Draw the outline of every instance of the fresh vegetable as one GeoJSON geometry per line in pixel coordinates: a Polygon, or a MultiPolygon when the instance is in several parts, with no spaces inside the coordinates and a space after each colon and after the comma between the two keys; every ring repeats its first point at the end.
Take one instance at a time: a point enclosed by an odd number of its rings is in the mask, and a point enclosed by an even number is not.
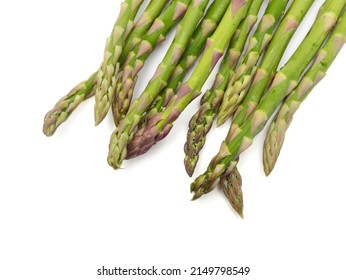
{"type": "Polygon", "coordinates": [[[146,116],[150,117],[158,112],[162,112],[168,104],[176,92],[176,91],[183,81],[189,69],[193,66],[204,47],[207,40],[214,32],[228,7],[231,0],[215,0],[211,5],[203,19],[199,24],[190,41],[190,43],[185,51],[178,64],[175,68],[171,76],[165,89],[156,97],[155,101],[151,104],[149,112],[146,116]]]}
{"type": "Polygon", "coordinates": [[[274,167],[281,150],[285,137],[286,132],[292,121],[294,115],[302,103],[313,89],[325,76],[328,69],[336,57],[346,41],[346,13],[344,12],[331,36],[331,37],[322,49],[317,54],[314,62],[304,76],[296,88],[285,100],[268,130],[264,145],[263,160],[265,173],[268,177],[274,167]]]}
{"type": "Polygon", "coordinates": [[[289,0],[271,0],[254,35],[250,38],[248,46],[244,56],[235,74],[228,85],[226,90],[220,107],[218,113],[217,125],[219,126],[225,122],[233,113],[237,107],[238,104],[243,100],[244,96],[256,70],[256,65],[262,54],[271,40],[273,35],[274,30],[284,11],[289,0]]]}
{"type": "Polygon", "coordinates": [[[199,108],[190,120],[184,150],[185,154],[184,161],[186,172],[192,176],[208,134],[218,113],[217,127],[230,118],[231,124],[229,130],[217,154],[212,160],[204,173],[196,178],[190,187],[194,200],[210,192],[218,185],[234,210],[242,219],[244,210],[243,181],[237,166],[242,152],[251,146],[255,138],[271,119],[264,145],[263,160],[266,176],[272,171],[280,153],[288,127],[300,105],[324,76],[346,41],[346,0],[325,0],[321,6],[314,22],[300,44],[282,68],[278,69],[279,64],[286,55],[286,49],[310,7],[316,4],[314,0],[172,0],[168,1],[150,0],[141,14],[137,15],[144,0],[123,0],[118,18],[106,43],[103,61],[99,69],[65,95],[44,117],[43,132],[48,136],[53,135],[56,130],[85,99],[95,96],[94,116],[96,125],[102,121],[111,107],[116,128],[112,133],[109,145],[108,164],[115,169],[121,168],[124,160],[134,158],[148,151],[151,147],[169,134],[175,121],[193,100],[201,95],[204,84],[211,75],[219,60],[223,57],[211,88],[201,98],[199,108]],[[165,55],[142,94],[134,95],[136,81],[140,78],[139,73],[149,57],[172,29],[176,29],[175,35],[165,55]],[[258,19],[259,23],[255,31],[251,32],[258,19]],[[260,12],[262,5],[265,13],[260,12]],[[275,118],[270,117],[277,111],[275,118]]]}
{"type": "Polygon", "coordinates": [[[180,18],[184,15],[191,0],[173,0],[167,8],[154,22],[150,29],[135,48],[129,53],[125,62],[123,71],[120,73],[115,90],[115,99],[113,103],[113,115],[115,123],[118,125],[125,116],[128,111],[133,94],[134,87],[138,76],[138,74],[143,67],[145,62],[158,44],[164,41],[168,32],[179,22],[180,18]]]}
{"type": "Polygon", "coordinates": [[[218,61],[222,56],[226,47],[241,21],[247,14],[248,9],[252,1],[246,0],[233,0],[230,4],[224,16],[215,32],[207,41],[205,50],[199,62],[194,71],[187,81],[181,86],[179,91],[172,99],[168,106],[164,111],[153,116],[149,119],[146,126],[138,131],[134,136],[132,141],[128,147],[128,158],[136,157],[146,152],[155,144],[167,136],[173,126],[173,123],[192,100],[199,95],[202,87],[218,61]]]}
{"type": "Polygon", "coordinates": [[[125,44],[125,40],[133,26],[133,11],[138,9],[141,4],[142,4],[143,0],[125,0],[121,5],[120,15],[115,24],[111,34],[107,40],[104,55],[104,59],[96,75],[97,81],[97,85],[95,97],[95,125],[99,124],[105,117],[109,109],[114,96],[114,94],[118,72],[120,67],[119,59],[125,44]]]}
{"type": "Polygon", "coordinates": [[[203,16],[204,12],[209,0],[193,0],[189,6],[185,16],[182,21],[178,26],[176,35],[172,43],[163,60],[158,67],[153,77],[140,97],[134,100],[125,118],[121,120],[117,129],[113,133],[110,140],[108,160],[109,165],[116,169],[120,168],[123,160],[127,157],[127,146],[132,139],[136,128],[140,121],[142,116],[159,93],[165,86],[167,81],[178,63],[198,23],[203,16]]]}
{"type": "Polygon", "coordinates": [[[226,140],[222,144],[219,152],[210,163],[206,172],[198,177],[191,185],[191,190],[194,194],[194,200],[209,192],[215,188],[215,183],[223,176],[231,172],[236,165],[240,153],[246,150],[252,143],[254,138],[263,128],[280,103],[297,85],[299,78],[311,61],[337,21],[339,16],[345,5],[346,1],[334,0],[327,0],[323,5],[311,29],[296,51],[282,69],[276,73],[269,89],[265,94],[257,107],[252,113],[245,123],[235,131],[227,136],[226,140]]]}
{"type": "Polygon", "coordinates": [[[191,119],[189,123],[189,129],[187,135],[187,140],[184,146],[185,155],[184,162],[186,171],[190,177],[192,176],[199,158],[199,153],[206,141],[206,136],[210,130],[223,97],[224,92],[230,79],[233,77],[240,57],[245,45],[248,36],[257,20],[257,15],[263,2],[264,1],[254,0],[251,5],[248,13],[245,19],[241,22],[230,43],[229,48],[221,65],[219,73],[216,76],[212,88],[205,93],[201,100],[201,106],[191,119]]]}
{"type": "MultiPolygon", "coordinates": [[[[65,96],[58,101],[52,110],[51,110],[46,114],[43,128],[43,132],[48,136],[52,136],[55,132],[59,125],[66,121],[75,109],[85,100],[95,95],[97,83],[96,80],[97,70],[87,80],[82,82],[75,87],[65,96]]],[[[152,7],[158,0],[152,0],[135,25],[135,27],[126,40],[124,48],[121,54],[120,60],[121,66],[124,62],[124,56],[138,43],[138,39],[150,28],[150,24],[146,24],[147,14],[152,12],[152,7]]],[[[129,29],[133,25],[133,21],[138,12],[140,6],[138,1],[136,8],[132,12],[128,24],[129,29]]],[[[118,17],[122,17],[121,13],[118,17]]]]}

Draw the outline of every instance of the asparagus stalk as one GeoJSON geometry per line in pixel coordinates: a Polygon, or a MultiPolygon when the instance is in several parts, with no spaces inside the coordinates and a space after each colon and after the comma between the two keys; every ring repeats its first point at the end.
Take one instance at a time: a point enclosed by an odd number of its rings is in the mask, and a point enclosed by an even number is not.
{"type": "Polygon", "coordinates": [[[232,207],[238,214],[241,218],[244,218],[243,213],[244,202],[243,201],[242,180],[241,176],[237,168],[234,168],[232,171],[220,180],[220,185],[222,189],[224,194],[230,203],[232,207]]]}
{"type": "Polygon", "coordinates": [[[165,40],[167,34],[178,22],[185,12],[191,0],[173,0],[164,12],[156,19],[148,32],[142,39],[135,49],[128,54],[123,71],[119,76],[115,92],[115,97],[113,107],[113,116],[116,124],[118,125],[121,119],[124,118],[129,108],[132,97],[135,84],[139,72],[143,67],[146,60],[155,48],[157,44],[165,40]]]}
{"type": "Polygon", "coordinates": [[[238,105],[243,99],[249,85],[250,84],[256,69],[256,65],[261,55],[271,40],[273,35],[274,30],[283,13],[288,2],[288,0],[271,0],[268,5],[263,17],[253,37],[249,40],[249,44],[244,56],[235,74],[232,78],[225,92],[218,114],[217,125],[220,126],[233,114],[238,105]]]}
{"type": "Polygon", "coordinates": [[[52,136],[56,130],[62,123],[66,121],[73,111],[78,107],[80,103],[94,95],[96,91],[95,87],[96,83],[95,77],[97,73],[93,73],[89,79],[81,83],[76,86],[66,95],[57,102],[53,108],[45,115],[43,127],[43,133],[47,136],[52,136]]]}
{"type": "Polygon", "coordinates": [[[216,76],[212,88],[205,93],[201,100],[201,106],[191,119],[189,123],[189,129],[187,133],[187,140],[184,146],[185,155],[184,162],[186,171],[190,177],[192,176],[199,158],[199,153],[205,143],[207,133],[210,131],[218,108],[223,97],[224,91],[227,86],[229,79],[233,76],[240,57],[249,34],[257,20],[257,15],[264,0],[254,0],[251,5],[247,16],[240,24],[232,39],[225,57],[222,62],[219,73],[216,76]]]}
{"type": "Polygon", "coordinates": [[[113,133],[111,137],[109,148],[108,162],[112,167],[116,169],[121,167],[122,161],[127,157],[127,144],[131,141],[142,116],[161,90],[166,86],[166,82],[174,70],[174,66],[178,63],[195,29],[203,15],[209,0],[192,0],[182,21],[178,26],[176,35],[172,43],[163,60],[158,67],[154,76],[147,86],[141,96],[133,101],[129,110],[125,118],[121,120],[117,129],[113,133]]]}
{"type": "Polygon", "coordinates": [[[162,112],[169,102],[174,95],[177,89],[181,84],[188,70],[193,66],[204,47],[207,40],[212,34],[216,29],[231,1],[232,0],[215,0],[211,5],[203,19],[198,26],[191,39],[190,43],[188,47],[185,51],[177,66],[175,67],[174,71],[169,79],[167,87],[158,95],[156,99],[151,106],[148,116],[155,114],[158,112],[162,112]]]}
{"type": "MultiPolygon", "coordinates": [[[[48,136],[52,136],[55,132],[59,125],[66,121],[73,111],[85,100],[95,95],[97,86],[96,77],[97,71],[90,76],[87,80],[80,83],[76,86],[66,95],[57,102],[53,109],[48,112],[45,117],[44,121],[43,130],[44,134],[48,136]]],[[[132,27],[134,25],[133,21],[140,7],[141,1],[135,3],[135,5],[133,9],[126,29],[129,31],[132,27]]],[[[133,41],[129,39],[127,42],[128,45],[133,45],[133,41]]],[[[141,32],[146,32],[143,28],[141,32]]],[[[138,33],[137,36],[141,36],[138,33]]],[[[121,14],[118,16],[121,17],[121,14]]],[[[129,48],[125,46],[125,48],[129,48]]]]}
{"type": "Polygon", "coordinates": [[[281,150],[285,137],[285,133],[290,125],[294,115],[302,103],[312,90],[325,76],[328,69],[346,41],[346,13],[344,12],[337,25],[333,33],[332,37],[318,53],[314,62],[297,87],[285,100],[275,118],[271,124],[267,133],[264,145],[263,159],[264,165],[264,171],[267,176],[270,174],[274,167],[281,150]]]}
{"type": "Polygon", "coordinates": [[[130,29],[128,25],[131,20],[132,11],[141,4],[144,0],[125,0],[121,5],[120,15],[115,24],[112,32],[110,36],[107,40],[104,55],[104,59],[99,69],[96,77],[97,83],[95,98],[95,105],[94,109],[95,117],[95,124],[98,125],[105,117],[110,107],[110,105],[114,97],[114,93],[116,84],[117,76],[120,66],[119,59],[124,45],[125,39],[130,29]]]}
{"type": "Polygon", "coordinates": [[[130,34],[126,39],[124,47],[119,59],[119,60],[122,65],[125,61],[129,52],[135,48],[139,44],[142,39],[143,35],[148,31],[154,21],[160,14],[164,7],[166,6],[167,2],[166,0],[151,0],[145,10],[137,21],[133,28],[132,32],[130,34]]]}
{"type": "MultiPolygon", "coordinates": [[[[266,88],[271,78],[276,70],[286,48],[290,40],[294,34],[297,28],[314,1],[312,0],[304,1],[295,0],[283,18],[274,34],[274,35],[266,50],[262,61],[256,72],[254,81],[249,89],[246,89],[247,92],[243,101],[239,106],[237,112],[236,112],[231,126],[230,133],[231,134],[240,126],[244,123],[247,118],[256,107],[258,102],[266,88]]],[[[230,176],[225,176],[220,180],[224,180],[224,184],[232,185],[232,182],[226,182],[230,176]]],[[[237,161],[232,165],[236,166],[237,161]]]]}
{"type": "Polygon", "coordinates": [[[262,61],[256,72],[254,80],[252,83],[250,88],[243,101],[239,106],[235,114],[230,130],[229,134],[231,134],[241,126],[256,107],[270,80],[277,68],[285,50],[288,44],[305,15],[314,1],[310,0],[304,1],[295,0],[278,27],[272,40],[269,45],[262,61]]]}
{"type": "MultiPolygon", "coordinates": [[[[232,171],[236,165],[239,154],[247,149],[251,145],[254,138],[264,127],[268,120],[282,100],[297,86],[298,80],[315,55],[332,28],[335,24],[342,10],[345,6],[346,0],[327,0],[322,6],[312,27],[307,35],[293,55],[281,70],[277,72],[269,89],[262,98],[259,104],[244,124],[228,136],[222,144],[219,152],[210,163],[206,172],[198,177],[191,185],[191,190],[194,194],[193,199],[197,199],[215,188],[215,184],[221,177],[226,175],[232,171]]],[[[335,38],[331,37],[332,41],[335,38]]]]}
{"type": "Polygon", "coordinates": [[[275,73],[288,44],[311,6],[315,2],[312,0],[304,0],[306,1],[295,0],[278,27],[271,42],[269,44],[262,61],[257,69],[254,79],[243,101],[238,107],[237,111],[235,112],[230,131],[230,135],[241,126],[256,107],[259,101],[275,73]]]}
{"type": "Polygon", "coordinates": [[[145,127],[139,130],[128,147],[128,159],[142,154],[146,152],[157,142],[167,136],[173,126],[173,122],[178,118],[181,113],[194,98],[200,95],[200,91],[205,82],[218,61],[221,58],[226,47],[241,21],[246,15],[252,0],[233,0],[230,4],[224,16],[214,34],[208,39],[205,51],[194,71],[188,80],[183,84],[178,92],[172,99],[167,108],[161,113],[159,113],[149,119],[145,127]]]}

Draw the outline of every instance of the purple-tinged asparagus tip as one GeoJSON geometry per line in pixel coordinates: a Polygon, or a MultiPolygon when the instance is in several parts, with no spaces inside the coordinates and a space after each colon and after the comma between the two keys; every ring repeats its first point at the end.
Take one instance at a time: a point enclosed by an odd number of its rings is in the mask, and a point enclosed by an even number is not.
{"type": "Polygon", "coordinates": [[[234,168],[231,173],[224,177],[220,180],[220,185],[222,189],[224,194],[233,208],[241,218],[244,218],[243,211],[243,200],[242,183],[242,179],[240,174],[237,168],[234,168]]]}

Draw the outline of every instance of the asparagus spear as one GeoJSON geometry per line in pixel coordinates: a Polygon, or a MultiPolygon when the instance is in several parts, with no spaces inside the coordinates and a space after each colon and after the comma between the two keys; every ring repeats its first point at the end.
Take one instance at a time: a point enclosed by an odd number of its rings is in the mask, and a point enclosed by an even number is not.
{"type": "MultiPolygon", "coordinates": [[[[125,62],[129,53],[140,43],[144,34],[148,31],[152,24],[159,15],[162,10],[167,3],[167,1],[163,0],[153,0],[149,3],[147,8],[139,19],[129,37],[124,48],[120,58],[120,62],[125,62]]],[[[125,102],[121,100],[121,96],[118,92],[118,85],[115,91],[115,97],[112,103],[112,112],[115,124],[119,123],[120,116],[121,106],[127,107],[130,102],[125,102]],[[123,104],[127,104],[126,106],[123,104]]],[[[173,11],[174,1],[169,4],[171,5],[168,11],[173,11]]],[[[119,79],[122,80],[122,78],[119,79]]]]}
{"type": "Polygon", "coordinates": [[[129,110],[125,118],[121,120],[117,129],[113,133],[111,137],[109,148],[108,162],[112,167],[116,169],[121,167],[122,161],[127,157],[127,145],[133,138],[133,136],[142,116],[159,93],[165,86],[165,81],[169,78],[182,55],[192,35],[195,28],[202,17],[209,0],[192,0],[182,21],[178,26],[176,35],[172,43],[163,60],[158,67],[154,76],[147,86],[141,96],[133,101],[129,110]]]}
{"type": "MultiPolygon", "coordinates": [[[[256,107],[256,105],[266,88],[277,67],[290,40],[294,34],[301,21],[313,3],[313,0],[304,1],[295,0],[285,15],[274,34],[273,38],[269,44],[262,61],[256,72],[255,78],[248,92],[246,94],[247,88],[244,94],[245,98],[239,106],[232,123],[230,133],[233,133],[246,119],[256,107]]],[[[232,182],[227,182],[230,177],[225,175],[222,179],[224,185],[232,185],[232,182]]],[[[234,165],[236,165],[235,161],[234,165]]]]}
{"type": "Polygon", "coordinates": [[[255,76],[250,88],[243,101],[239,106],[234,116],[229,134],[231,134],[241,126],[256,107],[258,103],[276,70],[287,46],[307,12],[313,3],[313,0],[299,1],[301,0],[295,0],[287,12],[277,29],[272,40],[268,46],[262,61],[257,69],[255,76]]]}
{"type": "Polygon", "coordinates": [[[263,17],[253,37],[249,40],[249,44],[244,56],[235,74],[232,78],[225,92],[218,114],[217,125],[220,126],[232,115],[240,102],[241,102],[252,79],[256,69],[256,65],[262,53],[265,49],[270,41],[271,41],[274,30],[283,13],[288,2],[288,0],[271,0],[268,5],[263,17]]]}
{"type": "Polygon", "coordinates": [[[94,73],[89,79],[81,83],[76,86],[66,95],[57,102],[53,108],[45,115],[43,127],[43,133],[47,136],[52,136],[56,130],[62,123],[66,121],[73,111],[77,108],[80,103],[94,95],[96,91],[95,87],[96,83],[95,79],[96,73],[94,73]]]}
{"type": "Polygon", "coordinates": [[[142,154],[146,152],[157,142],[167,136],[171,129],[174,121],[178,118],[181,113],[192,100],[199,95],[202,87],[218,61],[222,56],[225,49],[240,22],[246,15],[252,0],[233,0],[230,4],[224,16],[214,34],[208,39],[205,51],[194,71],[188,80],[183,84],[178,92],[172,99],[169,105],[164,111],[153,116],[149,119],[145,127],[138,130],[133,140],[128,147],[128,159],[142,154]]]}
{"type": "Polygon", "coordinates": [[[287,46],[299,25],[314,1],[310,0],[303,1],[295,0],[278,27],[260,65],[257,69],[255,76],[250,88],[243,101],[239,106],[235,114],[230,131],[232,133],[245,122],[247,118],[256,107],[258,103],[276,70],[287,46]]]}
{"type": "Polygon", "coordinates": [[[141,4],[144,0],[125,0],[121,5],[120,15],[115,24],[111,34],[107,40],[104,55],[104,59],[99,69],[96,77],[97,83],[95,98],[95,105],[94,109],[95,117],[95,124],[98,125],[105,117],[109,109],[114,96],[117,76],[120,66],[119,59],[124,45],[125,39],[129,31],[128,24],[131,20],[132,11],[141,4]]]}
{"type": "Polygon", "coordinates": [[[130,34],[126,39],[124,47],[119,59],[119,60],[122,65],[125,61],[129,52],[135,48],[139,44],[142,39],[143,35],[148,31],[154,21],[160,14],[164,7],[166,6],[167,2],[166,0],[151,0],[145,10],[140,17],[134,26],[133,30],[130,34]]]}
{"type": "Polygon", "coordinates": [[[184,162],[186,171],[190,177],[192,176],[199,158],[199,152],[204,146],[207,134],[211,128],[218,108],[222,99],[224,91],[230,79],[234,74],[239,59],[249,34],[257,20],[257,15],[264,0],[254,0],[251,5],[247,16],[240,24],[232,39],[225,57],[222,62],[219,73],[216,76],[212,88],[205,93],[201,100],[201,106],[191,119],[189,123],[189,129],[187,133],[187,140],[184,146],[185,155],[184,162]]]}
{"type": "Polygon", "coordinates": [[[167,87],[158,95],[156,99],[151,106],[151,108],[146,116],[150,116],[158,112],[161,112],[169,102],[173,96],[177,89],[181,84],[187,72],[193,65],[196,61],[198,56],[201,52],[208,38],[214,32],[222,18],[231,1],[232,0],[215,0],[211,5],[203,19],[198,26],[191,39],[190,43],[188,47],[185,51],[177,66],[175,67],[174,71],[169,79],[167,87]]]}
{"type": "Polygon", "coordinates": [[[264,147],[263,158],[265,174],[268,176],[270,174],[274,167],[278,157],[284,141],[286,132],[291,123],[293,116],[302,103],[312,90],[325,76],[328,69],[346,41],[346,13],[344,12],[338,24],[333,32],[332,39],[328,41],[322,49],[318,53],[313,64],[300,82],[298,86],[285,100],[275,118],[270,126],[265,140],[264,147]]]}
{"type": "Polygon", "coordinates": [[[165,40],[167,34],[177,23],[184,14],[191,0],[173,0],[164,12],[156,19],[148,32],[142,39],[135,49],[128,54],[123,71],[119,76],[116,88],[115,97],[113,108],[113,116],[116,124],[118,125],[120,121],[126,114],[130,105],[137,76],[139,72],[143,67],[146,60],[154,49],[157,44],[165,40]]]}
{"type": "MultiPolygon", "coordinates": [[[[332,28],[337,21],[339,15],[346,4],[346,0],[327,0],[322,6],[312,27],[307,35],[293,55],[281,70],[277,72],[269,89],[262,98],[257,108],[252,113],[245,123],[235,131],[227,136],[226,140],[222,144],[219,152],[212,160],[206,172],[197,178],[191,185],[191,190],[194,194],[193,199],[197,199],[201,196],[213,190],[216,182],[220,180],[220,176],[224,176],[233,170],[237,163],[237,159],[240,153],[247,149],[252,143],[253,139],[264,127],[268,120],[282,100],[297,86],[297,82],[301,75],[315,55],[332,28]]],[[[331,36],[331,40],[335,39],[331,36]]]]}
{"type": "Polygon", "coordinates": [[[232,171],[220,180],[220,185],[222,189],[224,194],[230,203],[232,207],[238,214],[242,219],[243,217],[243,204],[242,179],[240,174],[237,168],[234,168],[232,171]]]}
{"type": "MultiPolygon", "coordinates": [[[[44,120],[43,130],[44,134],[48,136],[52,136],[55,132],[59,125],[66,121],[73,111],[85,100],[95,95],[96,91],[96,77],[97,71],[90,76],[87,80],[80,83],[76,86],[65,96],[58,101],[52,110],[47,113],[44,120]]],[[[131,16],[128,22],[127,30],[129,31],[133,25],[133,21],[140,7],[141,1],[136,1],[133,10],[132,8],[131,16]]],[[[127,42],[128,45],[132,45],[133,41],[129,39],[127,42]]],[[[143,28],[141,32],[146,32],[143,28]]],[[[123,16],[120,13],[119,17],[123,16]]],[[[139,36],[141,34],[136,34],[139,36]]],[[[127,49],[129,48],[125,46],[127,49]]]]}
{"type": "MultiPolygon", "coordinates": [[[[288,43],[295,32],[299,24],[314,1],[306,1],[304,2],[295,0],[278,27],[261,63],[256,73],[254,81],[234,117],[229,134],[232,134],[240,126],[245,122],[247,118],[256,107],[258,102],[266,88],[277,67],[286,48],[288,43]]],[[[221,180],[227,181],[230,176],[224,176],[221,180]]],[[[237,161],[232,164],[236,167],[237,161]]]]}

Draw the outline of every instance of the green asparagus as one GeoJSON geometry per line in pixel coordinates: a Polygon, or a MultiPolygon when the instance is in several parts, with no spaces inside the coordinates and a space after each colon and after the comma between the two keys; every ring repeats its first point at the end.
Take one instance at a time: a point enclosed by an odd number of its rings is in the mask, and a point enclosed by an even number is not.
{"type": "MultiPolygon", "coordinates": [[[[244,100],[239,106],[236,112],[231,126],[230,133],[233,133],[237,128],[243,124],[247,118],[256,107],[259,100],[266,88],[270,80],[277,68],[287,46],[290,40],[296,31],[300,23],[313,3],[313,0],[303,1],[305,2],[295,0],[285,15],[274,34],[274,35],[265,52],[264,57],[260,65],[257,69],[254,80],[245,96],[244,100]]],[[[226,181],[230,176],[225,176],[222,180],[226,181]]],[[[227,183],[231,185],[231,182],[227,183]]]]}
{"type": "Polygon", "coordinates": [[[145,62],[155,48],[156,45],[165,40],[167,34],[178,22],[185,12],[191,0],[173,0],[164,12],[156,19],[148,32],[134,50],[129,53],[125,62],[123,71],[120,73],[115,91],[115,98],[113,106],[113,115],[115,123],[118,125],[120,121],[124,118],[129,108],[138,74],[144,65],[145,62]]]}
{"type": "MultiPolygon", "coordinates": [[[[254,81],[235,115],[234,119],[231,126],[230,133],[231,134],[240,126],[244,123],[246,119],[256,107],[256,105],[263,93],[279,63],[284,52],[290,40],[294,34],[301,21],[314,1],[311,0],[303,2],[295,0],[278,27],[261,63],[256,73],[254,81]]],[[[223,178],[226,180],[227,176],[223,178]]]]}
{"type": "Polygon", "coordinates": [[[52,136],[56,130],[62,123],[66,121],[73,111],[77,108],[80,103],[94,95],[96,91],[95,84],[96,86],[96,82],[95,78],[96,74],[95,72],[89,79],[79,84],[75,87],[66,95],[58,101],[55,105],[45,116],[44,120],[43,131],[46,136],[52,136]]]}
{"type": "Polygon", "coordinates": [[[96,125],[102,120],[111,105],[117,129],[112,134],[109,146],[108,163],[115,169],[120,168],[124,160],[132,158],[144,153],[156,143],[166,137],[172,128],[174,122],[191,102],[201,94],[202,87],[220,58],[225,54],[212,86],[201,99],[200,108],[190,121],[187,139],[184,147],[185,155],[184,162],[187,173],[191,176],[198,161],[200,150],[219,110],[218,126],[233,113],[233,121],[219,151],[210,163],[205,173],[199,176],[191,185],[194,200],[210,192],[218,185],[234,210],[243,219],[244,201],[241,176],[237,167],[241,153],[251,146],[255,138],[271,120],[264,143],[263,162],[266,176],[272,172],[282,148],[286,133],[297,110],[313,89],[325,76],[332,63],[346,42],[346,0],[326,0],[322,1],[304,0],[147,0],[146,8],[137,16],[144,0],[122,0],[120,13],[106,45],[104,60],[99,69],[86,80],[76,86],[47,113],[44,120],[43,131],[47,136],[53,135],[56,130],[84,100],[96,95],[95,114],[96,125]],[[131,102],[134,87],[140,70],[149,56],[183,16],[170,47],[143,93],[131,102]],[[308,10],[316,2],[324,2],[308,32],[298,47],[280,70],[278,66],[291,39],[308,10]],[[269,3],[255,33],[248,38],[260,12],[263,2],[269,3]],[[187,72],[198,60],[203,48],[204,50],[192,74],[184,81],[187,72]],[[288,2],[292,3],[289,8],[285,9],[288,2]],[[270,117],[277,111],[275,118],[270,117]]]}
{"type": "Polygon", "coordinates": [[[220,180],[220,185],[222,189],[224,194],[230,203],[232,207],[238,214],[241,218],[244,218],[243,213],[244,202],[243,201],[242,180],[241,176],[237,168],[234,168],[232,171],[220,180]]]}
{"type": "Polygon", "coordinates": [[[166,0],[151,0],[143,13],[137,21],[134,26],[132,31],[126,40],[126,41],[119,60],[122,65],[125,61],[129,52],[135,48],[139,44],[142,39],[143,35],[148,31],[154,21],[160,14],[164,7],[166,6],[167,2],[166,0]]]}
{"type": "Polygon", "coordinates": [[[191,185],[191,190],[194,194],[194,200],[215,189],[215,183],[219,181],[220,177],[226,175],[232,171],[236,165],[239,154],[247,149],[251,145],[254,138],[263,128],[279,104],[297,85],[299,78],[311,61],[337,21],[339,15],[345,6],[346,0],[327,0],[322,6],[312,27],[307,35],[293,55],[281,70],[277,72],[270,87],[261,100],[259,104],[244,124],[231,134],[228,135],[226,139],[222,144],[219,152],[212,160],[206,172],[197,178],[191,185]]]}
{"type": "Polygon", "coordinates": [[[244,96],[256,70],[256,65],[261,55],[271,40],[273,35],[274,30],[283,13],[288,2],[288,0],[271,0],[268,5],[263,17],[254,35],[249,41],[248,47],[242,60],[235,74],[231,80],[226,90],[218,113],[217,124],[219,126],[223,124],[234,112],[238,104],[243,100],[244,96]]]}
{"type": "Polygon", "coordinates": [[[247,39],[248,35],[252,29],[257,20],[257,15],[264,0],[254,0],[251,5],[247,16],[240,24],[232,39],[225,57],[222,62],[219,73],[216,76],[212,88],[205,93],[201,100],[201,106],[191,119],[189,123],[189,129],[187,135],[187,140],[184,146],[185,155],[184,162],[186,171],[190,177],[192,176],[199,158],[199,152],[204,146],[207,134],[211,128],[218,108],[223,97],[224,91],[230,79],[234,74],[237,65],[247,39]]]}
{"type": "Polygon", "coordinates": [[[236,112],[235,112],[230,131],[230,135],[247,120],[248,117],[256,107],[258,103],[276,70],[289,43],[293,35],[294,35],[302,20],[314,2],[314,0],[307,0],[303,1],[299,0],[295,0],[278,27],[271,42],[269,44],[262,61],[257,69],[254,79],[248,92],[247,92],[243,101],[239,106],[236,112]]]}
{"type": "Polygon", "coordinates": [[[191,39],[190,43],[188,47],[185,51],[177,66],[175,67],[174,71],[169,79],[167,87],[158,95],[156,99],[151,106],[150,112],[148,113],[148,117],[158,112],[162,112],[169,102],[174,95],[177,89],[181,84],[188,70],[193,66],[204,47],[207,40],[217,27],[225,12],[228,7],[231,0],[215,0],[210,7],[207,12],[203,19],[198,26],[191,39]]]}
{"type": "Polygon", "coordinates": [[[121,5],[120,15],[114,26],[111,36],[107,40],[104,55],[104,59],[99,69],[96,77],[97,81],[97,85],[95,97],[95,106],[94,110],[95,116],[95,124],[98,125],[103,120],[107,113],[113,100],[117,77],[120,66],[119,59],[124,45],[125,39],[130,29],[134,26],[130,26],[132,11],[142,4],[143,0],[125,0],[121,5]]]}
{"type": "MultiPolygon", "coordinates": [[[[65,96],[58,101],[52,110],[51,110],[45,115],[43,130],[44,134],[48,136],[52,136],[55,132],[59,125],[66,121],[75,109],[85,100],[95,95],[97,86],[96,77],[97,71],[86,80],[80,83],[76,86],[65,96]]],[[[133,25],[133,21],[140,7],[140,2],[135,2],[137,3],[135,7],[132,11],[131,16],[128,23],[128,32],[133,25]]],[[[134,42],[130,39],[131,35],[130,35],[124,48],[128,49],[127,45],[132,46],[134,42]]],[[[146,30],[141,29],[143,33],[146,30]]],[[[137,37],[141,35],[137,33],[137,37]]],[[[120,13],[119,17],[123,16],[120,13]]]]}
{"type": "Polygon", "coordinates": [[[278,157],[284,141],[286,132],[291,123],[293,116],[302,103],[312,90],[325,76],[328,69],[346,41],[346,13],[344,12],[337,25],[334,31],[333,30],[332,40],[328,40],[326,44],[319,52],[316,57],[314,62],[297,87],[285,100],[275,118],[271,124],[267,133],[264,145],[263,160],[265,173],[268,177],[274,167],[278,157]]]}
{"type": "Polygon", "coordinates": [[[174,121],[178,118],[181,113],[192,100],[199,95],[202,87],[218,61],[221,58],[226,47],[241,21],[247,14],[248,9],[253,0],[233,0],[230,4],[224,16],[214,34],[208,39],[205,50],[199,62],[194,71],[187,81],[183,84],[178,92],[172,99],[167,108],[161,113],[155,115],[149,119],[145,127],[141,128],[137,133],[128,147],[128,159],[142,154],[146,152],[157,142],[167,136],[171,129],[174,121]]]}
{"type": "Polygon", "coordinates": [[[134,100],[125,118],[121,120],[117,129],[113,133],[111,137],[109,148],[108,163],[115,169],[120,168],[123,160],[127,157],[127,144],[131,141],[142,116],[159,93],[166,85],[165,81],[169,78],[182,55],[198,23],[202,17],[209,0],[193,0],[190,4],[186,13],[182,21],[178,26],[176,35],[172,43],[163,60],[158,67],[155,74],[140,97],[134,100]]]}

